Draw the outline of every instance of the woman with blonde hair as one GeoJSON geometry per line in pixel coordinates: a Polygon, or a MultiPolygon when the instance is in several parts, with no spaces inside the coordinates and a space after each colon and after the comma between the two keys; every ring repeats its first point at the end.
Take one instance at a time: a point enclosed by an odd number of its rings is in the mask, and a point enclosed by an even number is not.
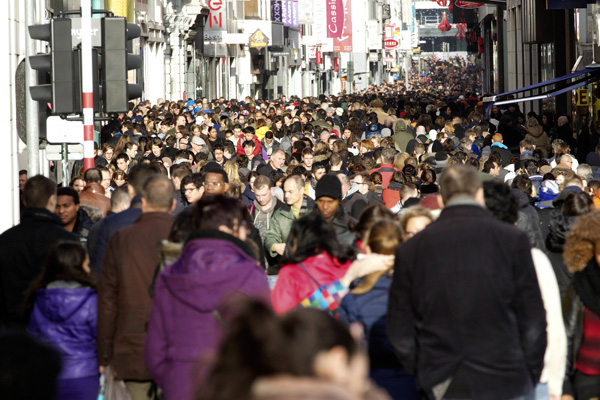
{"type": "MultiPolygon", "coordinates": [[[[354,286],[349,293],[344,297],[340,306],[340,319],[349,324],[359,322],[364,328],[364,336],[369,353],[370,363],[370,378],[389,393],[393,399],[419,399],[414,379],[403,368],[395,356],[387,336],[387,324],[386,319],[389,291],[391,286],[393,269],[389,264],[385,266],[368,266],[364,271],[369,273],[354,281],[354,286]]],[[[366,254],[379,254],[392,256],[402,241],[402,234],[400,226],[395,221],[385,220],[380,220],[373,225],[367,235],[364,247],[366,254]]],[[[355,276],[361,276],[355,271],[348,271],[355,276]]]]}
{"type": "Polygon", "coordinates": [[[403,214],[400,222],[404,241],[408,240],[427,227],[426,226],[433,222],[434,218],[430,210],[424,207],[416,205],[407,209],[405,213],[403,214]]]}
{"type": "Polygon", "coordinates": [[[234,161],[230,160],[224,163],[224,169],[228,176],[230,187],[232,183],[238,184],[243,193],[245,189],[245,185],[241,182],[241,180],[239,176],[239,172],[237,163],[234,161]]]}
{"type": "Polygon", "coordinates": [[[449,137],[451,135],[449,134],[454,134],[455,130],[454,126],[452,122],[453,121],[447,121],[444,126],[443,131],[448,134],[449,137]]]}

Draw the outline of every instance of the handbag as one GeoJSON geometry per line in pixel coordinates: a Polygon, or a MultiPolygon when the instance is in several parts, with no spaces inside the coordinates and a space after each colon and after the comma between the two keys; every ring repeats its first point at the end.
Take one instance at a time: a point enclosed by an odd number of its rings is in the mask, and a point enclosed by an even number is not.
{"type": "Polygon", "coordinates": [[[115,380],[113,371],[111,366],[106,366],[103,373],[100,378],[100,388],[97,400],[132,400],[131,396],[128,391],[123,380],[115,380]]]}
{"type": "Polygon", "coordinates": [[[311,275],[303,264],[299,262],[298,266],[309,276],[312,285],[314,289],[313,293],[299,303],[298,308],[313,308],[328,312],[331,315],[335,318],[339,317],[337,310],[342,299],[348,292],[348,287],[344,285],[338,280],[322,285],[311,275]]]}

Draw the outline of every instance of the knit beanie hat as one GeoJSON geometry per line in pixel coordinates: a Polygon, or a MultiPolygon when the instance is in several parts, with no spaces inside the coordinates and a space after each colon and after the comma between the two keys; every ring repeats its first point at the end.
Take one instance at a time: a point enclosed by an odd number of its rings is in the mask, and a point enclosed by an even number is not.
{"type": "Polygon", "coordinates": [[[329,197],[335,199],[341,199],[342,195],[342,191],[341,182],[335,174],[326,174],[317,182],[315,190],[315,199],[319,199],[321,197],[329,197]]]}

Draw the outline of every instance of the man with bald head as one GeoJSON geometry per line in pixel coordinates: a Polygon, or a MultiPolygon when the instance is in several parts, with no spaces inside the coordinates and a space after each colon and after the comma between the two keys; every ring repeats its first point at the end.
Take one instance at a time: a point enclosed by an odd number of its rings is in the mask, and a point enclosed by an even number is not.
{"type": "Polygon", "coordinates": [[[575,149],[575,145],[573,137],[573,132],[570,127],[568,118],[566,116],[562,116],[558,118],[557,123],[558,128],[556,130],[554,139],[558,138],[562,140],[569,145],[570,149],[575,149]]]}

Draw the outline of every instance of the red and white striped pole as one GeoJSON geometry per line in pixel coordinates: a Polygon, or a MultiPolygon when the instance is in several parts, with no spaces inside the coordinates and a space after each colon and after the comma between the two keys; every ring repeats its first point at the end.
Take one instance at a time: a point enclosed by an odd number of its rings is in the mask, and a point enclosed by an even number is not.
{"type": "Polygon", "coordinates": [[[81,59],[82,95],[83,121],[84,129],[84,171],[94,167],[94,132],[93,85],[92,44],[91,35],[92,31],[91,20],[92,16],[91,9],[92,9],[91,0],[81,0],[81,59]]]}

